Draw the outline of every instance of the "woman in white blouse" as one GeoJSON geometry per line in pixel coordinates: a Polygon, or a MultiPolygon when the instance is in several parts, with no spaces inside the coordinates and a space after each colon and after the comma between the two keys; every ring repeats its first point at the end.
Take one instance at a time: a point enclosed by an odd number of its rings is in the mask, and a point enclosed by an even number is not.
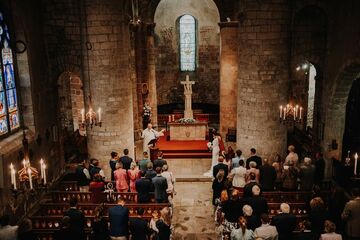
{"type": "Polygon", "coordinates": [[[241,192],[242,192],[244,187],[246,183],[245,179],[246,175],[246,168],[243,166],[245,165],[244,160],[240,159],[239,162],[239,167],[233,168],[230,173],[229,178],[231,179],[232,177],[232,183],[233,187],[241,192]]]}

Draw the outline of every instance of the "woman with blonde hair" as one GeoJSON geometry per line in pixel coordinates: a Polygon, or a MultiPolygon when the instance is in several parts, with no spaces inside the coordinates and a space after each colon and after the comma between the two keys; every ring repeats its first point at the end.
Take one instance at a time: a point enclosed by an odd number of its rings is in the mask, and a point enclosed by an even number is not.
{"type": "Polygon", "coordinates": [[[172,172],[168,171],[168,165],[166,164],[164,164],[162,168],[163,173],[162,171],[161,175],[166,178],[168,187],[166,191],[171,197],[172,199],[174,192],[174,187],[175,179],[172,172]]]}
{"type": "Polygon", "coordinates": [[[119,163],[116,163],[116,169],[114,172],[114,177],[116,185],[116,188],[118,192],[128,192],[129,187],[128,182],[128,177],[127,173],[125,169],[123,169],[123,165],[121,162],[117,162],[119,163]]]}
{"type": "Polygon", "coordinates": [[[339,234],[335,233],[336,227],[334,223],[328,220],[326,220],[324,225],[324,229],[325,233],[321,235],[319,240],[342,240],[342,236],[339,234]]]}
{"type": "Polygon", "coordinates": [[[240,217],[239,220],[239,224],[240,228],[236,229],[231,232],[231,240],[253,240],[255,239],[254,234],[252,230],[247,229],[247,221],[244,217],[240,217]]]}
{"type": "Polygon", "coordinates": [[[129,180],[130,182],[130,192],[136,192],[136,190],[135,183],[138,178],[139,180],[140,175],[140,171],[136,163],[134,162],[133,161],[130,165],[130,169],[127,171],[129,180]]]}
{"type": "Polygon", "coordinates": [[[216,201],[216,199],[219,199],[221,195],[222,190],[225,189],[225,177],[224,179],[225,171],[222,169],[220,169],[216,176],[216,177],[213,181],[212,186],[213,194],[213,198],[212,202],[214,206],[217,206],[216,201]]]}
{"type": "Polygon", "coordinates": [[[156,227],[158,230],[158,235],[157,233],[158,238],[156,239],[161,240],[169,240],[171,235],[171,212],[169,208],[170,207],[164,207],[160,212],[160,219],[158,219],[156,223],[156,227]]]}

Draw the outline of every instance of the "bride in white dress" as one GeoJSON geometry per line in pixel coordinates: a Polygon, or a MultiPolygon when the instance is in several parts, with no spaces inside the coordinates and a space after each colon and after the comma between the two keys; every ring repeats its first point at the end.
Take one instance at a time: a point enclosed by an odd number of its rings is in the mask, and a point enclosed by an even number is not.
{"type": "Polygon", "coordinates": [[[207,176],[212,177],[212,171],[214,166],[218,164],[218,160],[220,152],[219,142],[220,140],[220,136],[218,135],[214,135],[214,138],[211,144],[212,154],[212,161],[210,170],[208,172],[204,173],[204,176],[207,176]]]}

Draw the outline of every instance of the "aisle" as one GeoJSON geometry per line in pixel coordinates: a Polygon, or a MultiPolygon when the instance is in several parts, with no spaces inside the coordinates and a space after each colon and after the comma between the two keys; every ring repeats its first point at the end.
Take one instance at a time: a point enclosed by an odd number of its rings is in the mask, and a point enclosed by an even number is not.
{"type": "Polygon", "coordinates": [[[174,212],[173,223],[175,230],[174,240],[216,240],[217,238],[214,230],[215,228],[213,211],[213,207],[211,203],[212,194],[211,191],[211,182],[177,182],[175,186],[177,194],[174,199],[174,212]]]}

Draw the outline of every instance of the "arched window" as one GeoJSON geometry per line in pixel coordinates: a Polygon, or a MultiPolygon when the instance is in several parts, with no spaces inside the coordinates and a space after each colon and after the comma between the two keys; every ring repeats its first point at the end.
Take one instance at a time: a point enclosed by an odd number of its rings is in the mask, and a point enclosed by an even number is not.
{"type": "Polygon", "coordinates": [[[20,123],[18,106],[16,85],[15,81],[14,68],[14,62],[12,50],[9,45],[10,41],[10,35],[8,27],[5,21],[2,13],[0,11],[0,38],[1,60],[0,67],[1,65],[0,84],[0,136],[2,136],[12,132],[20,127],[20,123]]]}
{"type": "Polygon", "coordinates": [[[315,65],[310,64],[309,70],[308,73],[309,78],[308,97],[307,116],[307,127],[313,128],[314,109],[315,99],[315,82],[316,70],[314,66],[315,65]]]}
{"type": "Polygon", "coordinates": [[[196,64],[196,22],[194,17],[190,15],[184,15],[180,17],[179,24],[179,33],[180,41],[179,39],[180,49],[180,70],[183,71],[195,71],[196,64]]]}

